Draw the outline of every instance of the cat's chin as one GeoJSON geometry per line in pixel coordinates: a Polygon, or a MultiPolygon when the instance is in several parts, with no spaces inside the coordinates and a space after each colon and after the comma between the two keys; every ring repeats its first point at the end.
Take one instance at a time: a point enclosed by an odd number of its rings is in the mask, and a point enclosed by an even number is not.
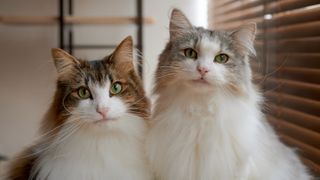
{"type": "Polygon", "coordinates": [[[106,118],[108,119],[103,119],[97,120],[92,123],[97,124],[103,124],[107,123],[111,121],[115,121],[118,119],[114,118],[106,118]]]}
{"type": "Polygon", "coordinates": [[[190,80],[185,84],[192,89],[192,91],[201,93],[210,92],[214,90],[214,88],[213,84],[204,79],[194,79],[190,80]]]}
{"type": "Polygon", "coordinates": [[[202,85],[207,86],[211,86],[211,85],[207,80],[203,79],[194,79],[196,80],[192,80],[190,81],[196,85],[202,85]]]}

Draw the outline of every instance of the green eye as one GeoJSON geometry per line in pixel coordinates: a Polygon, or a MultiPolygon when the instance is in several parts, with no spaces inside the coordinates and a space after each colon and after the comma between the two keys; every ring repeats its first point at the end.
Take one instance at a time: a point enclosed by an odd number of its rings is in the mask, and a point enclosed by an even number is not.
{"type": "Polygon", "coordinates": [[[122,90],[122,86],[120,82],[117,82],[113,83],[110,89],[111,94],[116,95],[114,94],[119,94],[122,90]]]}
{"type": "Polygon", "coordinates": [[[188,48],[184,50],[184,55],[189,58],[196,59],[197,59],[197,52],[191,48],[188,48]]]}
{"type": "Polygon", "coordinates": [[[87,99],[91,97],[91,94],[89,90],[85,87],[80,87],[77,92],[78,96],[82,99],[87,99]]]}
{"type": "Polygon", "coordinates": [[[229,56],[225,54],[219,54],[215,56],[214,61],[214,62],[222,64],[226,63],[229,59],[229,56]]]}

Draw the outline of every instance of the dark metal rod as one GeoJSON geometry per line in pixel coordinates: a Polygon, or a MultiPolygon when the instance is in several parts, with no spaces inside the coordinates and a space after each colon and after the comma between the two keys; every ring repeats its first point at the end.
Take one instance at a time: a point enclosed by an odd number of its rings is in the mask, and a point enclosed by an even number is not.
{"type": "Polygon", "coordinates": [[[71,28],[73,27],[69,27],[68,38],[68,46],[69,52],[72,56],[74,50],[73,39],[73,33],[71,28]]]}
{"type": "MultiPolygon", "coordinates": [[[[137,49],[141,52],[139,53],[143,53],[143,0],[137,0],[136,3],[137,3],[136,7],[137,11],[137,27],[138,25],[137,34],[137,49]]],[[[140,77],[142,78],[143,72],[142,56],[138,56],[138,69],[140,77]]]]}
{"type": "Polygon", "coordinates": [[[59,47],[62,49],[64,49],[64,29],[65,25],[64,18],[64,0],[59,0],[59,47]]]}
{"type": "Polygon", "coordinates": [[[0,154],[0,161],[5,161],[9,159],[5,156],[0,154]]]}
{"type": "MultiPolygon", "coordinates": [[[[68,26],[69,31],[68,29],[68,45],[69,53],[72,54],[73,54],[74,49],[73,45],[74,47],[73,42],[73,26],[74,25],[70,24],[68,26]]],[[[68,0],[68,14],[69,16],[73,15],[73,0],[68,0]]]]}
{"type": "Polygon", "coordinates": [[[69,0],[68,5],[69,3],[68,10],[69,15],[73,15],[73,0],[69,0]]]}

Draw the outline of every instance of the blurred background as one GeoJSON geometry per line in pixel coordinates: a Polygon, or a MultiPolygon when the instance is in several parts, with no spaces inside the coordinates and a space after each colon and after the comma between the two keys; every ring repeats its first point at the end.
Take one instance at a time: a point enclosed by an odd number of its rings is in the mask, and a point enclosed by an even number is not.
{"type": "Polygon", "coordinates": [[[297,149],[303,161],[316,175],[320,176],[320,0],[160,0],[52,0],[48,1],[38,0],[0,0],[0,53],[1,57],[0,74],[0,175],[6,162],[24,147],[28,145],[36,139],[41,119],[50,104],[55,88],[56,74],[52,60],[50,51],[53,46],[63,48],[78,57],[90,59],[99,59],[110,53],[116,44],[129,35],[133,36],[136,48],[143,53],[144,57],[138,60],[142,62],[141,72],[146,90],[150,93],[153,74],[157,64],[157,59],[169,37],[168,29],[170,12],[174,8],[178,8],[183,11],[194,25],[207,27],[211,29],[232,29],[246,22],[256,22],[258,28],[256,44],[257,56],[252,59],[251,63],[254,74],[254,82],[260,87],[266,98],[265,109],[269,122],[273,125],[283,142],[297,149]]]}

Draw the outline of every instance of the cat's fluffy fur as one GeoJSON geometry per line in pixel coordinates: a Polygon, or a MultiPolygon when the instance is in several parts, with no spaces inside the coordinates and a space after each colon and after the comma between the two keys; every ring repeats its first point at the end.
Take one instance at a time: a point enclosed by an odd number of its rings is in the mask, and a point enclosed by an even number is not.
{"type": "Polygon", "coordinates": [[[60,180],[65,179],[74,180],[152,180],[151,173],[147,165],[144,148],[144,141],[149,115],[149,105],[148,100],[145,96],[141,81],[135,72],[132,61],[132,40],[129,36],[118,46],[114,53],[100,61],[86,61],[77,59],[59,49],[53,49],[52,53],[58,73],[57,89],[53,102],[43,122],[42,130],[44,134],[36,144],[26,150],[12,162],[8,178],[14,180],[25,180],[29,179],[44,180],[60,180]],[[87,87],[91,92],[91,97],[83,100],[76,92],[79,87],[87,87]],[[122,92],[116,95],[109,93],[112,82],[122,82],[122,92]],[[108,119],[101,120],[100,109],[105,108],[108,119]]]}
{"type": "Polygon", "coordinates": [[[253,44],[255,29],[254,23],[247,25],[233,31],[212,31],[192,26],[188,20],[178,9],[172,11],[170,26],[170,40],[165,49],[160,56],[159,63],[156,75],[155,93],[158,97],[155,104],[150,131],[147,138],[147,152],[153,170],[158,180],[291,180],[295,179],[304,180],[310,179],[306,169],[302,164],[294,151],[282,144],[266,120],[260,109],[261,97],[251,82],[251,73],[248,58],[249,54],[254,53],[253,44]],[[222,52],[230,55],[230,60],[224,64],[213,63],[214,55],[222,52]],[[196,69],[199,65],[208,68],[209,72],[205,83],[201,81],[193,81],[200,77],[196,69]],[[198,59],[188,59],[183,54],[183,49],[191,47],[198,52],[198,59]]]}

